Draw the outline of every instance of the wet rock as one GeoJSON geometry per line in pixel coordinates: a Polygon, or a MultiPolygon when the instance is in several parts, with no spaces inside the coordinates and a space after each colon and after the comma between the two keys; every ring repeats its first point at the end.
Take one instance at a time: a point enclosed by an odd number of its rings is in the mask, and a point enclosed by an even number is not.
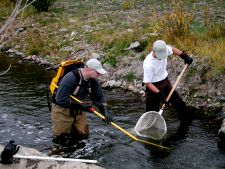
{"type": "MultiPolygon", "coordinates": [[[[14,158],[13,163],[14,164],[6,165],[2,165],[0,162],[0,168],[3,169],[45,169],[82,169],[101,169],[103,168],[96,165],[79,162],[66,162],[41,160],[37,160],[21,159],[14,158]]],[[[47,157],[47,156],[36,150],[31,148],[20,146],[20,148],[17,154],[27,156],[36,156],[47,157]]],[[[4,147],[5,146],[0,145],[0,152],[2,152],[4,147]]]]}
{"type": "Polygon", "coordinates": [[[22,52],[16,52],[15,54],[18,56],[23,57],[26,55],[22,52]]]}
{"type": "Polygon", "coordinates": [[[22,59],[25,60],[32,60],[32,55],[31,55],[29,56],[28,56],[22,59]]]}
{"type": "Polygon", "coordinates": [[[225,151],[225,120],[224,118],[221,126],[221,127],[218,132],[218,148],[223,151],[225,151]]]}
{"type": "Polygon", "coordinates": [[[108,82],[104,82],[102,85],[103,89],[104,88],[110,87],[109,86],[108,82]]]}
{"type": "Polygon", "coordinates": [[[115,86],[116,81],[115,80],[111,80],[109,81],[108,82],[109,86],[111,87],[115,86]]]}
{"type": "Polygon", "coordinates": [[[35,55],[32,55],[31,59],[34,61],[39,57],[35,55]]]}
{"type": "Polygon", "coordinates": [[[10,49],[5,52],[7,53],[16,53],[18,51],[14,49],[10,49]]]}
{"type": "Polygon", "coordinates": [[[128,88],[129,90],[134,91],[135,91],[135,87],[131,85],[129,85],[128,88]]]}
{"type": "Polygon", "coordinates": [[[37,57],[34,61],[37,63],[41,63],[41,58],[37,57]]]}
{"type": "Polygon", "coordinates": [[[118,82],[115,82],[114,86],[117,87],[121,87],[122,86],[122,82],[120,81],[116,81],[118,82]]]}

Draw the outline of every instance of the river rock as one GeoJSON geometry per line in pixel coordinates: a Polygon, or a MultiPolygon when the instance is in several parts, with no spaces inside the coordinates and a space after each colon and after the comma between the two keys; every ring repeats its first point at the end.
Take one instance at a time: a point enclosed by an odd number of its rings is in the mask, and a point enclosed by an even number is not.
{"type": "Polygon", "coordinates": [[[223,119],[223,121],[221,125],[221,127],[218,132],[218,148],[219,148],[224,151],[225,149],[225,119],[223,119]]]}
{"type": "Polygon", "coordinates": [[[67,33],[69,30],[65,28],[63,28],[58,30],[60,31],[58,32],[63,33],[67,33]]]}
{"type": "Polygon", "coordinates": [[[101,58],[100,54],[96,53],[92,53],[91,56],[92,58],[99,59],[101,58]]]}
{"type": "MultiPolygon", "coordinates": [[[[89,164],[80,162],[62,162],[56,161],[38,160],[19,159],[14,158],[13,163],[14,164],[4,165],[0,163],[0,168],[3,169],[51,169],[49,168],[54,169],[103,169],[103,168],[93,164],[89,164]]],[[[26,147],[20,146],[20,150],[16,153],[20,155],[31,156],[40,156],[45,157],[47,156],[35,149],[26,147]]],[[[4,147],[5,146],[0,145],[0,152],[2,152],[4,147]]]]}
{"type": "Polygon", "coordinates": [[[16,53],[18,51],[14,49],[10,49],[5,52],[7,53],[16,53]]]}
{"type": "Polygon", "coordinates": [[[110,87],[114,87],[116,82],[115,80],[111,80],[109,81],[108,82],[108,83],[110,87]]]}
{"type": "Polygon", "coordinates": [[[130,44],[130,45],[126,50],[134,49],[135,48],[139,46],[140,46],[140,42],[136,41],[135,42],[130,44]]]}
{"type": "Polygon", "coordinates": [[[26,55],[22,52],[16,52],[15,54],[18,56],[23,57],[26,55]]]}

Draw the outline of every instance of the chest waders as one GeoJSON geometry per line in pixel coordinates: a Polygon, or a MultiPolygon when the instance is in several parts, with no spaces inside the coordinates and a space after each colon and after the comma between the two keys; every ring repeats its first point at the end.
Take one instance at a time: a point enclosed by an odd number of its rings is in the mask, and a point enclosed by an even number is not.
{"type": "MultiPolygon", "coordinates": [[[[72,71],[75,77],[76,77],[76,81],[78,82],[75,86],[74,90],[72,94],[74,96],[76,96],[78,93],[81,87],[87,88],[87,92],[88,90],[87,94],[89,94],[90,88],[90,84],[89,80],[87,85],[82,85],[82,79],[83,81],[81,72],[78,68],[78,70],[74,70],[72,71]]],[[[74,117],[74,121],[73,125],[75,124],[76,120],[76,116],[78,115],[82,115],[82,111],[78,109],[70,109],[70,113],[72,117],[73,116],[74,117]]]]}

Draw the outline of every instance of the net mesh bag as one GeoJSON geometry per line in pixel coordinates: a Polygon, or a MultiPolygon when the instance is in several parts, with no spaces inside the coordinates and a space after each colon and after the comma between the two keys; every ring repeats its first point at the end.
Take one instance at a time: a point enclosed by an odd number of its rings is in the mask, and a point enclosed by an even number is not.
{"type": "Polygon", "coordinates": [[[144,113],[140,118],[137,123],[135,127],[135,131],[139,136],[151,138],[157,140],[161,139],[165,134],[167,130],[166,124],[164,118],[157,112],[153,111],[149,111],[149,112],[144,113]]]}

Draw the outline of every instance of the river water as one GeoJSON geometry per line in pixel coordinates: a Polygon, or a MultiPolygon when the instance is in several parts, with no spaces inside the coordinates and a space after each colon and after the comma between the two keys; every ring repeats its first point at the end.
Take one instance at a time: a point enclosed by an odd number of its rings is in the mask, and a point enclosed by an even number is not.
{"type": "MultiPolygon", "coordinates": [[[[64,157],[88,159],[93,159],[98,160],[100,166],[111,169],[118,169],[169,168],[194,168],[198,169],[213,168],[225,168],[224,153],[220,152],[217,146],[217,139],[216,135],[218,130],[218,126],[211,122],[196,118],[193,122],[186,137],[182,138],[167,140],[173,136],[177,129],[179,122],[172,112],[166,110],[163,114],[166,120],[168,127],[168,135],[164,140],[170,148],[170,152],[134,141],[110,125],[107,125],[94,114],[88,114],[88,118],[90,126],[90,135],[89,139],[81,141],[79,144],[70,149],[64,148],[55,148],[52,144],[52,133],[50,115],[47,104],[46,97],[46,83],[49,83],[55,72],[46,71],[41,67],[31,63],[19,63],[17,58],[11,58],[0,55],[0,72],[7,69],[10,64],[13,65],[8,73],[0,77],[0,144],[4,144],[11,139],[16,141],[17,144],[37,149],[46,154],[64,157]]],[[[135,125],[137,121],[144,112],[144,104],[140,97],[120,90],[103,90],[107,98],[110,110],[114,118],[114,122],[125,129],[130,131],[135,125]]]]}

